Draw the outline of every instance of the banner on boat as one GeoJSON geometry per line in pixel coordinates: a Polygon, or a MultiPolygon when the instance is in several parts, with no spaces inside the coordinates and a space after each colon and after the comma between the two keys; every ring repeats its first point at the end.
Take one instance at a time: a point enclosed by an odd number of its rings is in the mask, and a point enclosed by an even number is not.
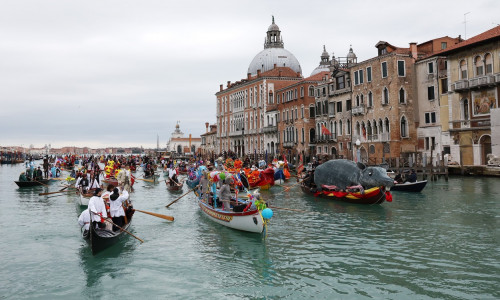
{"type": "Polygon", "coordinates": [[[204,205],[200,205],[203,211],[207,214],[212,217],[223,221],[228,222],[232,221],[233,217],[234,216],[223,215],[215,212],[207,208],[204,205]]]}

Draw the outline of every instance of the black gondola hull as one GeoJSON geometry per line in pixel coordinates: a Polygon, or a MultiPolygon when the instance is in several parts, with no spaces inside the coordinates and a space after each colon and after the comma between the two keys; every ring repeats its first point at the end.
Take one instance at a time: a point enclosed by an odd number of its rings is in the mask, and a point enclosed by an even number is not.
{"type": "Polygon", "coordinates": [[[409,183],[397,184],[392,187],[391,186],[391,191],[395,191],[414,192],[421,192],[425,187],[427,183],[427,180],[423,180],[425,181],[420,181],[412,183],[409,183]]]}

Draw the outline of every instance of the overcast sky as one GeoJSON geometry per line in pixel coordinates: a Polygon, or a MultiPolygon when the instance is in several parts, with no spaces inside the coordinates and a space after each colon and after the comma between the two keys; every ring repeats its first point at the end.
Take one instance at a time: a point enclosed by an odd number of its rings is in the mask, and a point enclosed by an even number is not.
{"type": "Polygon", "coordinates": [[[408,47],[409,42],[421,43],[437,37],[465,35],[464,16],[467,11],[467,37],[471,37],[500,24],[500,0],[461,1],[457,0],[319,1],[272,0],[232,1],[213,0],[151,1],[126,1],[0,0],[0,145],[71,146],[134,146],[155,147],[158,134],[163,148],[179,120],[183,133],[198,136],[205,132],[205,122],[215,123],[216,94],[220,84],[245,78],[248,66],[255,55],[262,50],[265,36],[273,14],[281,31],[285,46],[299,61],[306,78],[319,63],[323,45],[337,56],[345,56],[351,44],[360,62],[376,55],[375,45],[380,39],[401,47],[408,47]]]}

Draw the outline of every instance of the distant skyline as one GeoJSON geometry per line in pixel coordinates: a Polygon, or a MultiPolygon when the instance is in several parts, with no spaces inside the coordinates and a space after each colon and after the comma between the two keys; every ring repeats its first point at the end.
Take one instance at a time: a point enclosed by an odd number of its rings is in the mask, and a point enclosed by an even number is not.
{"type": "Polygon", "coordinates": [[[375,45],[380,39],[400,47],[407,47],[410,42],[420,43],[442,36],[469,38],[500,24],[500,0],[462,1],[349,1],[308,1],[307,6],[297,1],[179,1],[91,1],[80,2],[55,0],[43,1],[21,1],[5,0],[0,11],[0,110],[0,146],[29,146],[42,147],[49,143],[55,148],[70,146],[100,148],[122,146],[156,148],[158,134],[161,148],[165,146],[178,120],[185,135],[198,136],[205,132],[205,122],[215,123],[215,95],[220,85],[246,78],[247,69],[253,57],[263,49],[264,38],[273,14],[281,31],[286,49],[293,53],[300,63],[305,78],[318,66],[324,44],[330,55],[345,56],[351,44],[359,62],[377,56],[375,45]]]}

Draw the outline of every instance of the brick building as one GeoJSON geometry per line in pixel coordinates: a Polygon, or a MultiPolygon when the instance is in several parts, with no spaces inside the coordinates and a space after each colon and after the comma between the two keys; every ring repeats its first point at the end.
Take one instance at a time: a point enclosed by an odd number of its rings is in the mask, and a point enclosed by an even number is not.
{"type": "Polygon", "coordinates": [[[210,158],[214,157],[217,153],[218,155],[217,148],[217,124],[211,124],[210,126],[208,122],[205,123],[206,129],[206,133],[202,134],[201,136],[201,140],[200,153],[203,157],[210,158]]]}

